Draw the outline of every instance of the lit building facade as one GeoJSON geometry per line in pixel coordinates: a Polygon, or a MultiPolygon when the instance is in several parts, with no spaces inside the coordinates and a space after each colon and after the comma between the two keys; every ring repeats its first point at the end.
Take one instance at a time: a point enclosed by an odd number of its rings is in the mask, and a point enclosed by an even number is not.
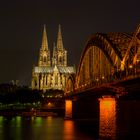
{"type": "Polygon", "coordinates": [[[45,25],[43,31],[42,44],[40,49],[39,56],[38,66],[34,66],[32,72],[32,84],[31,82],[32,89],[36,89],[43,90],[44,92],[49,89],[51,89],[64,90],[64,89],[66,85],[67,78],[72,74],[75,74],[75,70],[73,66],[67,66],[67,52],[63,45],[62,35],[61,32],[61,28],[59,24],[59,26],[57,39],[57,43],[56,46],[54,42],[53,47],[53,51],[52,56],[51,58],[50,50],[48,46],[48,42],[45,25]]]}

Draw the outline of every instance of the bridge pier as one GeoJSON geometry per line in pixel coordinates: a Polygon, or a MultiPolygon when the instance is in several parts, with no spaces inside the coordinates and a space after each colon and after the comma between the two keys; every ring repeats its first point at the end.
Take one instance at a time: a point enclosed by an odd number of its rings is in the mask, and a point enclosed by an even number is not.
{"type": "Polygon", "coordinates": [[[81,99],[75,100],[73,101],[72,116],[74,119],[98,119],[99,117],[99,103],[98,99],[82,98],[83,99],[79,98],[81,99]]]}
{"type": "Polygon", "coordinates": [[[65,102],[65,118],[80,119],[86,119],[90,120],[90,119],[94,120],[93,119],[97,120],[99,117],[99,102],[97,98],[96,99],[88,98],[84,98],[86,97],[82,98],[80,97],[79,99],[75,99],[67,100],[65,102]]]}

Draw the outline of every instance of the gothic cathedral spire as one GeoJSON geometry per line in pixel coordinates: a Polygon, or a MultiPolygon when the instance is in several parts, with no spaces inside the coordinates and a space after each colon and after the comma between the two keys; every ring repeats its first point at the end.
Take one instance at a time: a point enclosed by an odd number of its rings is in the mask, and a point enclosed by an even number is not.
{"type": "Polygon", "coordinates": [[[43,35],[42,40],[42,44],[40,49],[39,60],[39,66],[50,66],[51,62],[50,64],[50,51],[48,47],[48,40],[47,39],[46,28],[44,24],[43,35]]]}
{"type": "Polygon", "coordinates": [[[63,45],[62,36],[61,29],[61,25],[59,24],[58,32],[57,41],[57,50],[63,50],[63,45]]]}
{"type": "Polygon", "coordinates": [[[44,25],[43,34],[42,41],[42,45],[41,46],[42,50],[48,50],[48,41],[46,31],[46,25],[44,25]]]}
{"type": "Polygon", "coordinates": [[[58,30],[57,43],[56,49],[57,51],[57,66],[67,66],[67,51],[64,49],[63,44],[62,35],[61,31],[61,27],[60,24],[58,30]]]}

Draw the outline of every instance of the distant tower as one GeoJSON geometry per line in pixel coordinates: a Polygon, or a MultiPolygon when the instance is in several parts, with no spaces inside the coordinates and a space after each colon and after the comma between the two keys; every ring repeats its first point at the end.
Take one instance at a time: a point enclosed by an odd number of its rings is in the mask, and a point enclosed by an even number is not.
{"type": "Polygon", "coordinates": [[[62,35],[61,31],[61,27],[60,24],[58,30],[57,43],[56,47],[57,59],[57,66],[67,66],[67,52],[64,48],[63,46],[62,35]]]}
{"type": "Polygon", "coordinates": [[[50,50],[48,48],[48,40],[47,39],[46,28],[44,24],[43,35],[42,40],[42,44],[40,50],[39,59],[39,63],[38,61],[39,66],[50,66],[51,65],[50,56],[50,50]]]}

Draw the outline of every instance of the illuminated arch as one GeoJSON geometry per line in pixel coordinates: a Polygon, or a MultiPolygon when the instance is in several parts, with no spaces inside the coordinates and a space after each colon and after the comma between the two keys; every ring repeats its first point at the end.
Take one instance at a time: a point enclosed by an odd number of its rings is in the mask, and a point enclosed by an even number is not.
{"type": "Polygon", "coordinates": [[[73,92],[75,89],[75,93],[77,92],[76,91],[89,89],[104,84],[102,83],[107,83],[113,81],[118,80],[125,76],[126,76],[126,71],[122,71],[121,67],[122,65],[122,61],[126,60],[125,61],[124,65],[127,69],[129,64],[133,62],[131,61],[140,61],[140,25],[139,25],[136,31],[137,32],[133,34],[123,33],[111,33],[105,34],[101,33],[97,33],[89,38],[87,42],[83,51],[75,78],[75,82],[70,79],[68,79],[68,84],[66,90],[69,92],[73,92]],[[136,49],[134,49],[133,45],[135,45],[136,43],[136,49]]]}
{"type": "Polygon", "coordinates": [[[110,76],[116,71],[119,69],[121,63],[122,57],[122,56],[121,52],[117,49],[116,45],[112,43],[108,36],[106,34],[98,33],[94,35],[87,41],[86,46],[83,52],[81,57],[80,62],[76,76],[76,83],[75,88],[77,89],[82,88],[86,86],[87,87],[91,86],[91,84],[94,85],[104,82],[108,82],[109,79],[110,81],[110,76]]]}

